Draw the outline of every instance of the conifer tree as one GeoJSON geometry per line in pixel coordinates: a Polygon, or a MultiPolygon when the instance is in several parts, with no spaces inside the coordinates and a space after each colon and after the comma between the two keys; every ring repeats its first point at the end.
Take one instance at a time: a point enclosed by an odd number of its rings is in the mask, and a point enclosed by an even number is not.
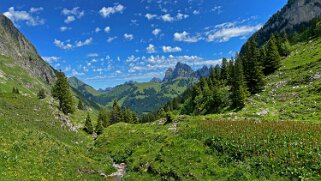
{"type": "Polygon", "coordinates": [[[99,118],[97,121],[97,125],[96,126],[95,131],[97,134],[98,135],[99,135],[103,133],[104,126],[103,128],[102,122],[99,118]]]}
{"type": "Polygon", "coordinates": [[[279,34],[274,35],[273,33],[269,39],[274,38],[275,43],[277,47],[278,53],[279,51],[280,56],[284,56],[284,57],[288,55],[289,55],[290,51],[289,49],[289,45],[290,45],[287,37],[286,32],[283,32],[282,36],[279,34]]]}
{"type": "Polygon", "coordinates": [[[57,76],[57,80],[52,90],[52,93],[53,97],[58,99],[59,101],[59,109],[65,114],[73,113],[74,109],[73,108],[73,103],[72,96],[69,85],[64,73],[63,72],[59,72],[55,75],[57,76]]]}
{"type": "Polygon", "coordinates": [[[228,65],[229,67],[228,62],[229,61],[225,58],[224,57],[222,61],[221,74],[221,79],[224,80],[228,80],[229,78],[229,72],[228,68],[229,70],[228,65]]]}
{"type": "Polygon", "coordinates": [[[221,70],[218,64],[217,64],[214,69],[215,77],[216,80],[221,80],[221,70]]]}
{"type": "Polygon", "coordinates": [[[111,114],[110,123],[113,124],[118,123],[116,122],[121,122],[123,117],[122,115],[122,111],[116,100],[114,100],[111,114]]]}
{"type": "Polygon", "coordinates": [[[247,85],[248,88],[251,94],[255,94],[263,90],[265,82],[264,81],[263,67],[262,67],[260,62],[259,61],[259,53],[255,39],[256,38],[252,38],[246,43],[245,48],[245,52],[243,56],[239,58],[241,58],[243,62],[244,72],[245,78],[247,85]]]}
{"type": "Polygon", "coordinates": [[[78,106],[76,107],[80,110],[84,110],[84,106],[82,101],[79,99],[78,106]]]}
{"type": "Polygon", "coordinates": [[[240,58],[237,58],[233,67],[233,73],[232,75],[233,79],[231,89],[231,93],[232,107],[235,108],[243,108],[245,105],[246,98],[248,95],[248,93],[245,81],[243,70],[243,64],[240,58]]]}
{"type": "Polygon", "coordinates": [[[266,74],[270,74],[276,71],[280,66],[281,62],[281,58],[279,53],[278,48],[276,44],[276,39],[274,35],[272,34],[267,44],[266,53],[265,70],[266,74]]]}
{"type": "Polygon", "coordinates": [[[12,93],[15,94],[20,94],[20,92],[18,88],[14,87],[13,86],[12,93]]]}
{"type": "Polygon", "coordinates": [[[89,114],[88,112],[85,123],[84,130],[85,131],[89,134],[92,134],[93,132],[93,127],[90,115],[89,114]]]}
{"type": "Polygon", "coordinates": [[[108,117],[108,113],[106,109],[105,108],[101,108],[99,111],[98,117],[98,121],[100,121],[103,127],[106,128],[110,125],[108,117]]]}

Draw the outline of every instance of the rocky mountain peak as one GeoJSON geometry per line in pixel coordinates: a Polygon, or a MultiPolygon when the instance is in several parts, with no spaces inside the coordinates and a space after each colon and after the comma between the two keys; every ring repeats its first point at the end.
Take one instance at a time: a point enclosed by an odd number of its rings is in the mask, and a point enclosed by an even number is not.
{"type": "Polygon", "coordinates": [[[155,77],[151,79],[150,82],[159,83],[161,83],[163,81],[159,78],[155,77]]]}
{"type": "Polygon", "coordinates": [[[53,69],[50,65],[45,62],[38,54],[35,48],[30,42],[14,25],[9,18],[1,14],[0,15],[0,53],[5,56],[10,57],[14,60],[16,64],[20,66],[28,72],[32,76],[38,77],[48,84],[52,84],[55,79],[55,73],[53,69]]]}

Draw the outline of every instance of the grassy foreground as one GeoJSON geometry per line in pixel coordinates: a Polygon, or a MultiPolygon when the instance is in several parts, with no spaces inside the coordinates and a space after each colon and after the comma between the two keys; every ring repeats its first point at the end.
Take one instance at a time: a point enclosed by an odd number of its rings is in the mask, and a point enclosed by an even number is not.
{"type": "Polygon", "coordinates": [[[119,163],[124,162],[128,164],[128,172],[124,180],[303,180],[308,179],[313,180],[317,180],[321,179],[321,157],[320,153],[321,149],[321,125],[317,124],[296,122],[258,122],[241,120],[237,121],[215,120],[208,119],[204,117],[190,117],[176,123],[165,125],[160,125],[155,123],[140,125],[132,125],[121,123],[107,128],[102,136],[97,139],[92,153],[99,154],[104,154],[109,156],[119,163]]]}

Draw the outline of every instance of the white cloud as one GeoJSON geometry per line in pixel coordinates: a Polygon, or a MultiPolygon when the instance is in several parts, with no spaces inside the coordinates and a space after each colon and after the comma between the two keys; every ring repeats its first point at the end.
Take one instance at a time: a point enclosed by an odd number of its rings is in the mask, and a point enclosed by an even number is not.
{"type": "Polygon", "coordinates": [[[48,63],[52,63],[57,62],[60,58],[61,57],[51,56],[45,56],[41,58],[46,61],[48,63]]]}
{"type": "Polygon", "coordinates": [[[104,31],[107,33],[109,33],[111,30],[112,29],[108,26],[104,28],[104,31]]]}
{"type": "Polygon", "coordinates": [[[101,16],[105,18],[110,16],[112,14],[118,13],[122,13],[124,11],[125,7],[123,5],[119,4],[118,5],[111,7],[103,7],[99,12],[101,16]]]}
{"type": "Polygon", "coordinates": [[[29,11],[31,13],[37,13],[44,10],[44,8],[42,7],[34,8],[36,7],[31,7],[29,11]]]}
{"type": "Polygon", "coordinates": [[[117,36],[113,36],[115,37],[109,37],[107,38],[107,42],[110,43],[116,39],[117,39],[117,36]]]}
{"type": "Polygon", "coordinates": [[[74,45],[70,43],[70,41],[63,42],[63,41],[56,39],[55,39],[53,43],[55,43],[53,44],[59,48],[66,50],[72,49],[72,48],[85,46],[91,44],[93,40],[93,38],[89,38],[84,41],[76,41],[74,44],[74,45]]]}
{"type": "Polygon", "coordinates": [[[61,28],[60,26],[60,31],[63,32],[69,30],[71,30],[71,27],[62,26],[61,28]]]}
{"type": "Polygon", "coordinates": [[[76,47],[80,47],[84,46],[89,45],[92,43],[93,39],[94,38],[89,38],[84,41],[77,41],[75,44],[76,47]]]}
{"type": "Polygon", "coordinates": [[[80,10],[80,8],[78,7],[74,7],[73,9],[69,9],[65,8],[61,11],[62,15],[66,16],[66,19],[63,21],[66,23],[70,23],[74,21],[78,18],[79,19],[83,17],[85,13],[84,11],[80,10]]]}
{"type": "Polygon", "coordinates": [[[144,16],[149,20],[153,20],[151,19],[157,18],[157,15],[148,13],[144,16]]]}
{"type": "Polygon", "coordinates": [[[31,10],[30,8],[30,13],[26,11],[17,11],[13,8],[15,7],[10,7],[7,12],[4,12],[3,15],[4,15],[10,19],[13,23],[17,25],[19,21],[20,22],[27,22],[25,23],[29,26],[34,26],[43,25],[45,22],[45,20],[37,16],[33,16],[33,13],[36,13],[34,12],[31,13],[32,8],[31,10]]]}
{"type": "Polygon", "coordinates": [[[132,34],[125,33],[124,36],[125,39],[130,41],[134,39],[134,35],[132,34]]]}
{"type": "Polygon", "coordinates": [[[263,26],[261,25],[256,25],[252,26],[248,25],[242,25],[238,26],[234,24],[236,23],[226,23],[222,24],[215,26],[215,29],[210,31],[206,33],[207,35],[207,41],[212,42],[212,41],[225,42],[229,41],[232,38],[239,37],[243,37],[248,35],[258,30],[263,26]]]}
{"type": "Polygon", "coordinates": [[[193,43],[198,42],[201,38],[198,36],[192,36],[194,37],[189,36],[189,33],[185,31],[181,33],[176,32],[174,35],[174,39],[175,41],[179,41],[193,43]]]}
{"type": "Polygon", "coordinates": [[[118,70],[114,72],[117,74],[121,74],[123,72],[119,70],[118,70]]]}
{"type": "Polygon", "coordinates": [[[73,16],[67,16],[67,18],[63,21],[66,23],[70,23],[76,20],[77,19],[73,16]]]}
{"type": "Polygon", "coordinates": [[[158,36],[161,31],[162,30],[157,28],[153,30],[152,33],[154,36],[158,36]]]}
{"type": "Polygon", "coordinates": [[[179,13],[176,15],[176,20],[181,20],[185,19],[189,17],[190,16],[185,14],[179,13]]]}
{"type": "Polygon", "coordinates": [[[222,11],[222,6],[217,6],[213,7],[211,11],[214,12],[218,13],[216,14],[220,14],[224,11],[222,11]]]}
{"type": "Polygon", "coordinates": [[[97,33],[101,31],[102,30],[98,27],[96,27],[95,32],[97,33]]]}
{"type": "Polygon", "coordinates": [[[68,10],[70,9],[64,8],[61,13],[66,16],[74,16],[78,18],[80,18],[84,16],[85,12],[80,10],[80,9],[79,7],[75,7],[75,8],[68,10]]]}
{"type": "Polygon", "coordinates": [[[153,44],[149,44],[149,45],[146,49],[147,53],[155,53],[156,51],[156,49],[154,45],[153,44]]]}
{"type": "Polygon", "coordinates": [[[193,13],[195,15],[199,15],[200,13],[200,11],[198,10],[194,10],[193,13]]]}
{"type": "Polygon", "coordinates": [[[87,57],[98,57],[100,55],[97,53],[91,53],[87,54],[87,57]]]}
{"type": "Polygon", "coordinates": [[[80,76],[85,75],[85,73],[76,71],[75,69],[72,69],[72,76],[80,76]]]}
{"type": "Polygon", "coordinates": [[[164,46],[162,48],[164,53],[167,53],[180,52],[182,51],[182,48],[178,47],[164,46]]]}
{"type": "Polygon", "coordinates": [[[175,20],[174,17],[173,17],[169,14],[164,14],[166,15],[162,15],[161,18],[164,22],[173,22],[175,20]]]}
{"type": "Polygon", "coordinates": [[[54,45],[62,49],[67,50],[73,48],[73,46],[69,43],[61,42],[63,41],[59,40],[55,39],[54,41],[54,45]]]}

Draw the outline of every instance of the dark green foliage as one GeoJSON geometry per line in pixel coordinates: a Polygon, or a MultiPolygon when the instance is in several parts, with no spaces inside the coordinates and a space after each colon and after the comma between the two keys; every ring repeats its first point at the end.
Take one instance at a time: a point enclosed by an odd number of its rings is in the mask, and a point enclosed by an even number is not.
{"type": "MultiPolygon", "coordinates": [[[[285,31],[281,34],[283,35],[277,34],[275,36],[276,44],[278,51],[280,55],[281,56],[285,57],[289,55],[290,54],[290,50],[289,49],[290,45],[287,34],[285,31]]],[[[273,36],[273,35],[274,34],[270,35],[273,36]]]]}
{"type": "Polygon", "coordinates": [[[229,69],[228,60],[225,58],[224,57],[222,61],[221,74],[221,79],[225,81],[229,79],[230,75],[229,73],[229,69]]]}
{"type": "Polygon", "coordinates": [[[101,108],[98,115],[98,120],[104,128],[108,127],[110,124],[109,120],[110,121],[108,112],[107,111],[105,108],[101,108]]]}
{"type": "MultiPolygon", "coordinates": [[[[281,63],[281,58],[278,50],[279,50],[277,45],[276,43],[276,39],[274,35],[275,34],[272,34],[269,41],[268,42],[266,46],[266,51],[265,62],[264,71],[266,74],[270,74],[273,73],[280,67],[281,63]]],[[[282,46],[282,43],[278,43],[281,44],[278,46],[282,46]]],[[[280,39],[279,41],[281,41],[280,39]]]]}
{"type": "Polygon", "coordinates": [[[235,62],[235,64],[232,69],[232,76],[231,93],[232,107],[235,108],[242,108],[245,106],[245,102],[248,95],[248,93],[245,81],[243,69],[243,64],[240,58],[237,58],[235,62]]]}
{"type": "Polygon", "coordinates": [[[84,105],[82,101],[80,100],[79,100],[77,108],[80,110],[84,110],[84,105]]]}
{"type": "Polygon", "coordinates": [[[70,89],[67,79],[65,76],[66,75],[62,72],[56,72],[57,80],[52,90],[52,93],[53,97],[58,99],[59,103],[59,109],[65,114],[73,113],[74,112],[72,95],[70,89]]]}
{"type": "Polygon", "coordinates": [[[15,94],[20,94],[20,92],[18,88],[14,87],[13,86],[12,93],[15,94]]]}
{"type": "Polygon", "coordinates": [[[102,120],[98,118],[97,123],[95,129],[95,131],[97,134],[98,135],[102,134],[104,129],[102,122],[102,120]]]}
{"type": "Polygon", "coordinates": [[[89,134],[92,134],[94,132],[92,123],[91,118],[89,113],[88,113],[85,121],[84,130],[86,132],[89,134]]]}
{"type": "Polygon", "coordinates": [[[259,50],[257,46],[256,42],[254,38],[251,38],[245,45],[244,54],[240,57],[242,60],[244,69],[245,81],[246,79],[248,89],[251,94],[255,94],[258,93],[263,90],[265,82],[264,81],[263,66],[262,68],[261,63],[259,55],[259,50]]]}
{"type": "Polygon", "coordinates": [[[40,99],[45,99],[46,97],[46,93],[44,89],[40,89],[38,92],[37,97],[40,99]]]}
{"type": "Polygon", "coordinates": [[[115,102],[114,100],[112,110],[111,112],[110,123],[113,124],[120,122],[121,122],[123,117],[121,109],[116,100],[115,102]]]}

